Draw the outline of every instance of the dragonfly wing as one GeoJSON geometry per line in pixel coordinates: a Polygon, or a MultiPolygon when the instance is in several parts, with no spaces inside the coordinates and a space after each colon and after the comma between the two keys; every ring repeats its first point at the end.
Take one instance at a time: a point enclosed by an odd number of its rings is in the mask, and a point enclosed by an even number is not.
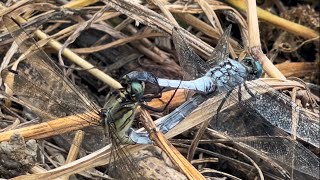
{"type": "Polygon", "coordinates": [[[249,88],[254,97],[244,88],[240,90],[235,89],[227,100],[222,109],[216,116],[212,118],[211,126],[212,130],[216,131],[224,135],[231,141],[237,143],[242,150],[244,149],[261,157],[268,157],[263,159],[269,162],[273,162],[286,171],[291,178],[296,176],[300,173],[306,174],[312,177],[316,177],[320,176],[317,172],[319,164],[319,159],[308,149],[301,144],[296,139],[291,139],[290,134],[296,134],[297,137],[317,147],[320,140],[319,133],[319,126],[316,122],[317,117],[312,117],[308,115],[282,94],[274,90],[263,82],[259,81],[250,82],[249,88]],[[292,129],[294,121],[298,122],[296,130],[292,129]]]}
{"type": "Polygon", "coordinates": [[[108,127],[108,131],[109,137],[112,143],[111,156],[109,166],[107,171],[108,175],[117,179],[129,180],[133,179],[134,180],[144,179],[144,178],[140,173],[139,166],[127,149],[128,144],[122,144],[121,141],[122,138],[118,136],[115,126],[116,125],[109,124],[108,127]]]}
{"type": "Polygon", "coordinates": [[[250,85],[255,87],[253,93],[257,96],[251,100],[253,101],[249,103],[251,109],[258,113],[271,124],[277,127],[285,132],[291,134],[295,134],[299,138],[304,141],[320,149],[320,131],[319,133],[320,125],[316,120],[320,118],[313,114],[308,113],[308,112],[300,107],[283,94],[278,92],[269,86],[265,83],[261,81],[257,80],[258,81],[250,81],[250,85]],[[263,94],[266,90],[268,92],[263,94]]]}
{"type": "Polygon", "coordinates": [[[210,66],[211,67],[217,66],[216,65],[220,62],[226,60],[229,56],[229,45],[228,41],[229,39],[232,26],[233,25],[229,25],[228,27],[223,34],[219,40],[215,48],[212,53],[210,58],[207,62],[210,66]]]}
{"type": "Polygon", "coordinates": [[[24,31],[14,22],[12,18],[5,16],[3,19],[4,23],[14,39],[19,48],[20,52],[25,55],[26,59],[19,64],[16,73],[17,80],[14,85],[17,86],[14,90],[21,95],[28,96],[32,98],[47,98],[53,102],[47,103],[63,106],[65,105],[66,111],[69,111],[74,114],[88,111],[97,111],[98,106],[73,85],[67,77],[63,75],[62,71],[59,68],[43,50],[31,36],[24,31]],[[65,98],[67,98],[64,102],[60,101],[65,98]],[[41,95],[35,95],[40,93],[46,93],[41,95]],[[27,92],[17,92],[25,90],[27,92]],[[37,89],[40,91],[32,91],[37,89]]]}
{"type": "MultiPolygon", "coordinates": [[[[72,115],[84,120],[95,126],[100,125],[98,106],[72,84],[68,78],[64,76],[62,72],[50,58],[39,46],[32,37],[28,34],[9,16],[3,16],[3,22],[14,39],[15,43],[18,45],[20,53],[24,55],[25,59],[20,61],[15,69],[9,70],[8,68],[1,73],[2,79],[12,78],[13,82],[12,87],[9,82],[7,87],[9,87],[13,91],[13,95],[22,101],[24,106],[28,107],[33,112],[37,114],[43,120],[50,120],[58,117],[62,117],[72,115]]],[[[74,119],[75,123],[79,124],[79,121],[74,119]]],[[[101,136],[100,132],[97,136],[101,136]]],[[[56,131],[60,130],[54,129],[56,131]]]]}
{"type": "Polygon", "coordinates": [[[186,73],[184,79],[185,80],[187,80],[194,79],[203,75],[210,69],[206,62],[201,59],[187,44],[184,38],[181,34],[178,29],[174,28],[173,31],[172,35],[173,39],[173,42],[178,53],[178,57],[180,65],[186,73]]]}

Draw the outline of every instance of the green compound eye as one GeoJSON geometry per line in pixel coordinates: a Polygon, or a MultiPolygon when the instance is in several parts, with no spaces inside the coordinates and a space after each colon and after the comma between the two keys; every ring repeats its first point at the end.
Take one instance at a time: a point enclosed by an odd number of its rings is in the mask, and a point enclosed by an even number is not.
{"type": "Polygon", "coordinates": [[[131,95],[137,98],[137,99],[141,99],[144,93],[144,87],[142,83],[138,82],[132,82],[131,85],[131,95]]]}
{"type": "Polygon", "coordinates": [[[251,67],[249,68],[253,71],[251,72],[254,73],[256,79],[260,78],[263,72],[263,70],[262,66],[259,61],[256,60],[251,57],[245,57],[243,61],[246,65],[246,66],[251,67]]]}
{"type": "Polygon", "coordinates": [[[259,64],[261,63],[257,61],[253,62],[255,63],[256,69],[257,70],[256,74],[256,78],[260,78],[263,72],[263,69],[261,64],[259,64]]]}

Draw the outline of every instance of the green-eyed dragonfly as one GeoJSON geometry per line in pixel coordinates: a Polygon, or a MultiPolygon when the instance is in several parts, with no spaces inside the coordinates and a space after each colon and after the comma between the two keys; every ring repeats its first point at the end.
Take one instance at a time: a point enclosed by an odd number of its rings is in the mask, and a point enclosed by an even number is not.
{"type": "Polygon", "coordinates": [[[210,59],[206,62],[201,59],[187,44],[181,33],[183,29],[174,28],[172,36],[175,47],[178,52],[178,57],[180,64],[184,69],[190,78],[183,81],[158,78],[149,72],[132,72],[127,75],[128,79],[148,82],[164,87],[177,88],[177,87],[195,91],[196,95],[191,98],[167,116],[159,125],[160,129],[163,133],[167,132],[178,124],[189,114],[207,99],[212,98],[222,94],[223,98],[219,102],[218,107],[207,108],[212,110],[212,121],[210,124],[210,128],[229,137],[231,141],[240,142],[250,147],[255,151],[259,152],[261,156],[268,157],[279,163],[287,172],[282,175],[286,178],[295,178],[296,174],[302,173],[314,178],[319,178],[319,158],[296,140],[288,138],[288,134],[292,134],[304,141],[318,148],[320,140],[319,125],[316,115],[311,116],[284,95],[274,90],[261,81],[256,80],[262,75],[262,68],[260,63],[253,59],[248,57],[239,62],[229,58],[228,43],[231,27],[229,27],[219,41],[210,59]],[[229,110],[227,114],[220,111],[230,104],[237,104],[233,113],[238,112],[238,116],[233,116],[233,121],[226,121],[226,118],[232,114],[229,110]],[[298,126],[293,126],[296,120],[298,126]],[[236,93],[237,86],[239,89],[236,93]]]}
{"type": "Polygon", "coordinates": [[[141,143],[142,144],[150,144],[151,142],[147,133],[138,133],[131,127],[135,116],[136,108],[144,98],[144,82],[130,81],[124,81],[124,88],[110,92],[103,108],[101,108],[92,101],[68,79],[57,65],[39,46],[36,41],[23,30],[14,19],[8,16],[4,16],[2,21],[7,28],[25,59],[17,59],[10,68],[5,69],[0,73],[3,80],[10,76],[15,77],[12,86],[8,85],[6,87],[13,91],[12,95],[3,92],[6,96],[19,103],[21,102],[29,109],[44,121],[49,121],[56,118],[72,115],[76,116],[87,121],[92,125],[94,130],[86,130],[92,135],[87,139],[94,139],[94,144],[85,145],[84,148],[90,152],[98,148],[88,149],[91,146],[96,147],[96,143],[100,148],[107,144],[107,139],[103,138],[106,130],[109,137],[109,141],[113,144],[112,149],[113,155],[110,156],[116,160],[110,165],[108,173],[118,179],[144,179],[137,171],[137,167],[130,155],[122,145],[141,143]]]}

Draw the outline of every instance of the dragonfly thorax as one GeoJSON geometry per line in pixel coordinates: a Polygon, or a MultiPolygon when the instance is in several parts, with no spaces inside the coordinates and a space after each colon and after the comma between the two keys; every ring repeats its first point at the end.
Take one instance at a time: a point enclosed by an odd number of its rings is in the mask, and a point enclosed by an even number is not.
{"type": "Polygon", "coordinates": [[[128,84],[122,88],[115,91],[109,93],[107,100],[104,106],[101,110],[100,117],[101,115],[102,126],[107,129],[108,127],[108,131],[114,133],[114,136],[117,136],[117,141],[130,144],[134,142],[129,138],[129,130],[131,127],[134,119],[136,106],[138,101],[134,99],[140,99],[144,92],[144,83],[134,82],[128,84]]]}

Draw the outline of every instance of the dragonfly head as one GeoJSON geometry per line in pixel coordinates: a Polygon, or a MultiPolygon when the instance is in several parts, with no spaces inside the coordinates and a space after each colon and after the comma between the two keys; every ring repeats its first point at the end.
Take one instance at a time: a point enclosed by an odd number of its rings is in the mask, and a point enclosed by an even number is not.
{"type": "Polygon", "coordinates": [[[263,69],[261,64],[257,61],[251,57],[245,57],[242,61],[242,62],[246,67],[249,72],[250,76],[251,74],[252,79],[256,79],[260,78],[263,72],[263,69]]]}
{"type": "Polygon", "coordinates": [[[138,101],[142,98],[144,94],[145,86],[144,82],[140,81],[135,81],[130,83],[130,96],[133,100],[138,101]]]}
{"type": "Polygon", "coordinates": [[[133,101],[137,102],[141,100],[144,94],[145,89],[145,85],[144,81],[129,77],[129,74],[132,74],[133,72],[126,75],[121,79],[121,83],[124,88],[123,89],[125,90],[125,94],[127,97],[129,99],[133,101]]]}

